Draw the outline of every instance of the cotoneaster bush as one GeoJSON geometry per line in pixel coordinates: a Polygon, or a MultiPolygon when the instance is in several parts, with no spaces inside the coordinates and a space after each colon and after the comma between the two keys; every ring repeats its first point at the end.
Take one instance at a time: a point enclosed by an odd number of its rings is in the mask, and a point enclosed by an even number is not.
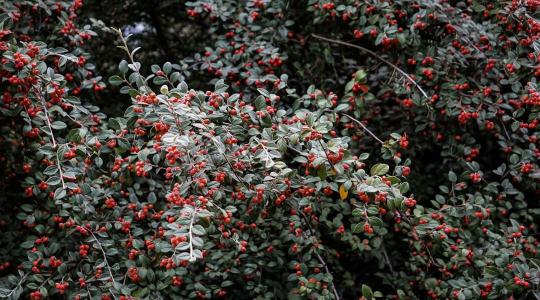
{"type": "Polygon", "coordinates": [[[348,1],[197,1],[185,3],[187,19],[210,28],[204,44],[185,46],[202,50],[172,63],[145,66],[136,60],[141,48],[131,48],[129,37],[121,30],[98,28],[101,34],[114,34],[124,58],[107,86],[95,72],[87,41],[97,34],[78,15],[84,8],[81,1],[14,1],[2,4],[0,47],[2,55],[0,129],[2,174],[0,272],[0,297],[15,299],[134,299],[189,298],[264,299],[271,298],[314,299],[384,298],[397,299],[525,299],[539,297],[538,244],[538,107],[537,74],[539,22],[535,19],[539,5],[536,1],[483,4],[472,1],[370,2],[348,1]],[[132,100],[122,116],[107,116],[91,103],[103,103],[102,90],[110,98],[118,91],[132,100]],[[190,80],[208,90],[189,89],[190,80]]]}

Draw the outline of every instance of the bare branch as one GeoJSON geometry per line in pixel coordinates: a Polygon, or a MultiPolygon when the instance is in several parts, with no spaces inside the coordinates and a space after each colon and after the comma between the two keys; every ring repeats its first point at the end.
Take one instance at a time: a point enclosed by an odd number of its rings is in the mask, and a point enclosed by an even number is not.
{"type": "MultiPolygon", "coordinates": [[[[95,235],[91,230],[88,230],[91,234],[94,239],[97,243],[99,247],[101,252],[106,266],[108,270],[110,276],[113,283],[113,288],[115,282],[111,267],[110,268],[110,264],[108,262],[106,254],[102,246],[102,245],[95,235]]],[[[116,300],[116,297],[113,293],[113,296],[116,300]]]]}
{"type": "Polygon", "coordinates": [[[313,37],[317,39],[323,40],[328,42],[342,45],[359,49],[375,57],[393,68],[407,78],[410,82],[416,86],[416,87],[422,94],[426,99],[430,99],[427,94],[413,78],[404,71],[394,64],[387,60],[383,58],[373,51],[361,46],[342,41],[320,36],[316,34],[312,34],[313,37]]]}
{"type": "Polygon", "coordinates": [[[62,184],[62,188],[65,190],[66,189],[66,185],[64,179],[63,172],[58,154],[57,144],[53,131],[52,125],[50,121],[50,117],[45,99],[43,98],[42,93],[41,87],[37,87],[39,88],[36,88],[36,96],[40,99],[44,112],[45,116],[45,120],[49,130],[49,135],[50,135],[55,153],[56,160],[59,173],[60,180],[62,184]]]}
{"type": "Polygon", "coordinates": [[[380,139],[371,131],[360,121],[346,113],[340,113],[343,115],[349,118],[354,122],[361,126],[365,132],[366,132],[381,144],[384,144],[384,142],[380,139]]]}
{"type": "MultiPolygon", "coordinates": [[[[329,269],[327,264],[320,254],[318,252],[316,248],[315,247],[314,252],[317,257],[317,258],[322,265],[325,270],[326,273],[332,275],[333,276],[329,269]]],[[[300,212],[300,213],[306,223],[308,227],[309,233],[310,231],[311,236],[316,236],[309,222],[309,220],[305,214],[301,211],[300,212]]],[[[339,300],[340,298],[339,294],[335,286],[333,278],[332,278],[331,287],[332,287],[332,291],[336,300],[339,300]]]]}
{"type": "Polygon", "coordinates": [[[195,209],[192,213],[192,216],[189,227],[189,249],[190,247],[189,260],[190,262],[195,261],[196,258],[194,254],[193,243],[193,225],[195,221],[196,215],[195,209]]]}

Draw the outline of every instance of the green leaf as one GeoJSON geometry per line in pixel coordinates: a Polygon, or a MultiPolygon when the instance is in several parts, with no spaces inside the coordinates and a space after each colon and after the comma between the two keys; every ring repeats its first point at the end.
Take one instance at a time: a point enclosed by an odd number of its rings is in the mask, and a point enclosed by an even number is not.
{"type": "Polygon", "coordinates": [[[353,224],[351,228],[353,233],[361,233],[363,230],[363,224],[357,223],[355,224],[353,224]]]}
{"type": "Polygon", "coordinates": [[[386,164],[377,164],[371,167],[370,174],[373,176],[377,175],[381,176],[387,174],[389,170],[389,166],[386,164]]]}
{"type": "Polygon", "coordinates": [[[344,111],[348,111],[350,107],[350,105],[348,104],[342,103],[344,104],[340,104],[334,109],[339,112],[344,111]]]}
{"type": "Polygon", "coordinates": [[[322,181],[326,180],[327,176],[327,170],[325,166],[322,166],[317,169],[317,174],[318,176],[321,180],[322,181]]]}
{"type": "Polygon", "coordinates": [[[192,227],[192,230],[194,234],[199,235],[203,235],[205,234],[205,230],[203,226],[199,225],[196,225],[192,227]]]}
{"type": "Polygon", "coordinates": [[[448,175],[448,179],[453,183],[455,183],[457,180],[457,176],[453,171],[449,171],[448,175]]]}
{"type": "Polygon", "coordinates": [[[53,121],[55,122],[51,123],[51,127],[56,130],[58,130],[65,129],[67,126],[64,122],[60,121],[53,121]]]}
{"type": "Polygon", "coordinates": [[[367,76],[366,72],[362,69],[361,69],[357,71],[355,75],[355,81],[360,82],[362,82],[365,78],[367,76]]]}
{"type": "Polygon", "coordinates": [[[370,299],[374,298],[373,297],[373,294],[372,289],[368,286],[364,284],[362,286],[362,294],[365,298],[370,299]]]}
{"type": "Polygon", "coordinates": [[[147,295],[149,291],[148,288],[144,287],[146,288],[140,289],[132,293],[133,296],[139,298],[141,298],[147,295]]]}
{"type": "Polygon", "coordinates": [[[265,89],[259,88],[257,89],[261,95],[267,98],[271,97],[270,96],[270,93],[265,89]]]}
{"type": "Polygon", "coordinates": [[[166,62],[163,67],[163,71],[167,74],[169,74],[172,70],[172,64],[170,62],[166,62]]]}
{"type": "Polygon", "coordinates": [[[34,208],[31,204],[24,204],[20,206],[21,209],[26,212],[33,212],[34,208]]]}
{"type": "Polygon", "coordinates": [[[224,83],[224,80],[220,79],[222,80],[217,81],[215,85],[215,92],[217,93],[221,93],[226,91],[228,87],[229,86],[224,83]]]}
{"type": "Polygon", "coordinates": [[[362,216],[364,213],[364,211],[359,208],[355,208],[352,212],[352,215],[356,217],[362,216]]]}
{"type": "Polygon", "coordinates": [[[58,200],[64,198],[66,195],[67,194],[65,189],[62,187],[60,187],[56,189],[54,195],[54,199],[58,200]]]}
{"type": "Polygon", "coordinates": [[[10,295],[11,290],[3,288],[0,288],[0,296],[1,298],[6,297],[8,297],[9,293],[10,295]]]}
{"type": "Polygon", "coordinates": [[[119,64],[119,70],[122,74],[126,74],[128,71],[128,62],[124,60],[122,60],[119,64]]]}
{"type": "Polygon", "coordinates": [[[379,227],[383,225],[383,223],[381,219],[377,217],[369,217],[368,220],[369,218],[369,223],[374,227],[379,227]]]}
{"type": "Polygon", "coordinates": [[[114,75],[110,77],[108,81],[113,86],[118,86],[122,84],[123,83],[123,79],[119,76],[118,75],[114,75]]]}
{"type": "Polygon", "coordinates": [[[258,96],[255,100],[255,105],[258,111],[259,110],[263,110],[266,106],[266,102],[264,96],[258,96]]]}
{"type": "Polygon", "coordinates": [[[28,249],[33,247],[34,246],[34,242],[32,241],[26,241],[20,244],[20,246],[21,248],[28,249]]]}
{"type": "Polygon", "coordinates": [[[401,194],[404,194],[408,192],[409,190],[409,184],[408,182],[404,182],[400,184],[400,190],[401,194]]]}

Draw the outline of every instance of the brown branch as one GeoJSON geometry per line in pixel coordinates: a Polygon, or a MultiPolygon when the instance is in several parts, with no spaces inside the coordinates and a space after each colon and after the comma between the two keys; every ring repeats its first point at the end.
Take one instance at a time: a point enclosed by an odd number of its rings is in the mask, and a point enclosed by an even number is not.
{"type": "MultiPolygon", "coordinates": [[[[113,284],[113,288],[117,288],[115,286],[115,281],[113,273],[109,263],[108,264],[107,256],[103,247],[101,243],[97,238],[94,233],[90,230],[88,230],[98,245],[99,249],[102,254],[104,261],[109,273],[109,275],[113,284]]],[[[116,296],[113,294],[115,293],[111,293],[115,299],[116,299],[116,296]]]]}
{"type": "Polygon", "coordinates": [[[366,132],[381,144],[384,144],[384,142],[380,139],[371,131],[360,121],[346,113],[340,113],[343,115],[349,118],[354,122],[361,126],[365,132],[366,132]]]}
{"type": "Polygon", "coordinates": [[[361,46],[342,41],[320,36],[316,34],[312,34],[313,37],[317,39],[322,40],[329,42],[354,48],[359,49],[371,55],[392,67],[393,68],[407,78],[410,82],[416,86],[416,87],[422,94],[426,99],[430,99],[427,94],[413,78],[404,71],[394,64],[387,60],[383,58],[373,51],[361,46]]]}
{"type": "MultiPolygon", "coordinates": [[[[317,257],[317,258],[322,265],[325,270],[326,273],[331,275],[332,279],[331,283],[332,291],[336,300],[339,300],[340,298],[339,294],[334,283],[334,277],[330,271],[327,264],[320,254],[318,253],[317,248],[313,248],[314,252],[317,257]]],[[[306,223],[308,227],[308,229],[311,235],[312,236],[316,237],[314,231],[309,222],[309,220],[305,214],[301,211],[300,212],[300,213],[306,223]]]]}
{"type": "Polygon", "coordinates": [[[58,145],[55,138],[53,131],[52,125],[50,120],[50,116],[48,111],[47,104],[44,98],[43,97],[41,87],[37,88],[36,89],[36,95],[40,100],[44,111],[45,119],[47,125],[49,130],[49,134],[51,138],[52,144],[52,146],[55,152],[55,155],[61,183],[64,190],[66,189],[66,184],[65,184],[63,172],[60,160],[58,153],[58,145]]]}

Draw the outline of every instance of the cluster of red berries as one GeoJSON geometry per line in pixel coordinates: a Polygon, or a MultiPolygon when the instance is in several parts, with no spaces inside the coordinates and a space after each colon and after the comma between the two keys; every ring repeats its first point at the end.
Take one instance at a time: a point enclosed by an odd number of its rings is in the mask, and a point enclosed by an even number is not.
{"type": "Polygon", "coordinates": [[[172,258],[163,258],[160,263],[160,267],[163,267],[167,269],[168,270],[176,267],[176,265],[173,260],[172,258]]]}
{"type": "Polygon", "coordinates": [[[47,243],[49,241],[48,237],[40,237],[42,238],[37,238],[35,242],[35,245],[38,245],[47,243]]]}
{"type": "Polygon", "coordinates": [[[465,125],[468,121],[468,120],[472,118],[475,119],[479,117],[479,116],[478,112],[468,112],[464,110],[462,110],[458,117],[458,120],[460,124],[465,125]]]}
{"type": "Polygon", "coordinates": [[[146,105],[144,104],[150,105],[154,105],[158,104],[159,100],[157,97],[158,96],[154,93],[151,93],[147,95],[146,94],[140,95],[138,95],[134,98],[136,99],[138,104],[139,104],[146,105]]]}
{"type": "Polygon", "coordinates": [[[323,8],[321,9],[327,10],[331,10],[335,8],[335,3],[331,2],[325,2],[327,3],[323,3],[321,7],[323,8]]]}
{"type": "Polygon", "coordinates": [[[64,153],[63,157],[66,159],[72,159],[76,157],[76,149],[72,149],[74,148],[70,149],[64,153]]]}
{"type": "Polygon", "coordinates": [[[414,207],[416,204],[416,200],[412,198],[406,198],[403,202],[404,205],[410,208],[414,207]]]}
{"type": "Polygon", "coordinates": [[[107,198],[105,201],[105,206],[110,209],[114,208],[115,206],[116,208],[117,202],[114,200],[116,199],[111,198],[107,198]]]}
{"type": "Polygon", "coordinates": [[[433,80],[434,76],[433,71],[431,68],[425,68],[422,72],[423,76],[427,78],[425,79],[432,80],[433,80]]]}
{"type": "Polygon", "coordinates": [[[183,283],[183,279],[181,277],[177,276],[173,276],[172,279],[172,285],[175,286],[181,286],[183,283]]]}
{"type": "Polygon", "coordinates": [[[90,246],[85,244],[83,244],[79,246],[79,253],[81,257],[86,257],[88,254],[88,252],[90,248],[90,246]]]}
{"type": "Polygon", "coordinates": [[[281,194],[281,195],[277,197],[277,198],[274,202],[276,206],[280,206],[287,198],[287,196],[283,194],[281,194]]]}
{"type": "Polygon", "coordinates": [[[58,290],[59,294],[63,295],[64,294],[66,289],[69,287],[69,283],[67,282],[62,282],[64,283],[58,282],[56,283],[55,284],[55,288],[58,290]]]}
{"type": "Polygon", "coordinates": [[[366,234],[372,234],[374,231],[373,227],[367,222],[365,224],[364,222],[363,229],[366,234]]]}
{"type": "Polygon", "coordinates": [[[481,173],[475,172],[469,175],[470,178],[473,183],[479,183],[481,181],[482,177],[481,173]]]}
{"type": "Polygon", "coordinates": [[[226,177],[226,173],[224,172],[220,172],[216,174],[214,179],[216,182],[223,183],[225,181],[226,177]]]}
{"type": "Polygon", "coordinates": [[[326,153],[327,159],[329,162],[335,164],[339,162],[343,159],[345,149],[341,148],[339,150],[338,148],[338,153],[328,152],[326,153]]]}
{"type": "Polygon", "coordinates": [[[138,256],[140,253],[140,251],[136,249],[131,249],[128,255],[128,259],[131,260],[135,260],[138,256]]]}
{"type": "Polygon", "coordinates": [[[514,279],[514,283],[519,286],[522,286],[526,288],[529,287],[529,282],[525,281],[527,280],[522,279],[517,276],[515,276],[514,279]]]}
{"type": "Polygon", "coordinates": [[[185,236],[174,236],[170,238],[170,242],[173,247],[174,248],[175,248],[181,243],[187,241],[187,237],[185,236]]]}
{"type": "Polygon", "coordinates": [[[33,300],[41,300],[43,296],[41,292],[39,291],[35,291],[31,293],[30,294],[30,299],[33,300]]]}
{"type": "Polygon", "coordinates": [[[530,89],[529,88],[528,95],[524,96],[523,101],[525,104],[533,106],[540,106],[540,93],[534,89],[530,89]]]}
{"type": "Polygon", "coordinates": [[[522,164],[520,169],[521,173],[526,174],[528,174],[532,172],[534,168],[534,165],[531,163],[527,162],[522,164]]]}
{"type": "Polygon", "coordinates": [[[76,228],[76,232],[77,231],[84,236],[86,236],[90,234],[88,230],[85,228],[81,226],[77,226],[76,228]]]}
{"type": "Polygon", "coordinates": [[[148,177],[149,175],[148,169],[147,171],[146,168],[147,164],[143,161],[137,161],[135,164],[135,171],[137,176],[142,177],[148,177]]]}
{"type": "Polygon", "coordinates": [[[51,256],[49,259],[49,265],[54,268],[55,268],[59,267],[62,263],[61,259],[57,259],[55,256],[51,256]]]}
{"type": "Polygon", "coordinates": [[[465,160],[467,161],[471,161],[475,158],[480,154],[480,149],[478,148],[471,148],[469,155],[466,156],[465,160]]]}
{"type": "Polygon", "coordinates": [[[316,130],[311,130],[310,134],[304,138],[304,141],[312,141],[322,139],[322,134],[316,130]]]}
{"type": "Polygon", "coordinates": [[[19,53],[15,53],[13,56],[14,58],[14,62],[17,69],[21,69],[29,63],[29,59],[23,54],[19,53]]]}
{"type": "Polygon", "coordinates": [[[136,267],[130,267],[128,270],[128,277],[135,283],[139,282],[140,280],[140,278],[138,270],[136,267]]]}

